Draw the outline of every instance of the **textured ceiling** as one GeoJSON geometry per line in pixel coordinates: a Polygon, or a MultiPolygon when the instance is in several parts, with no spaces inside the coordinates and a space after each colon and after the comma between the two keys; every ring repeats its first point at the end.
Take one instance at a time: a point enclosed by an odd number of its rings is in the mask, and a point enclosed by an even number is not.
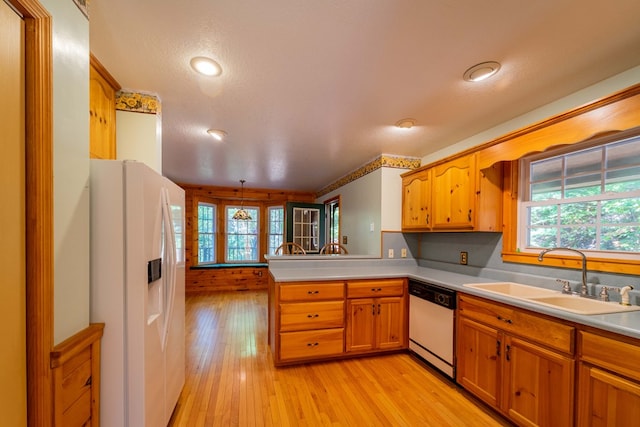
{"type": "Polygon", "coordinates": [[[640,0],[493,0],[489,1],[413,0],[196,0],[185,2],[162,0],[92,0],[90,10],[91,51],[125,89],[156,94],[162,103],[163,172],[176,182],[237,187],[239,179],[246,179],[246,187],[315,191],[383,153],[421,157],[611,76],[640,64],[640,0]],[[503,67],[494,78],[477,84],[462,81],[462,73],[473,64],[498,60],[503,67]],[[217,78],[197,76],[188,65],[193,56],[208,56],[219,62],[225,71],[217,78]],[[406,117],[416,118],[418,126],[408,131],[392,127],[395,122],[406,117]],[[206,134],[208,128],[224,129],[229,135],[223,143],[206,134]]]}

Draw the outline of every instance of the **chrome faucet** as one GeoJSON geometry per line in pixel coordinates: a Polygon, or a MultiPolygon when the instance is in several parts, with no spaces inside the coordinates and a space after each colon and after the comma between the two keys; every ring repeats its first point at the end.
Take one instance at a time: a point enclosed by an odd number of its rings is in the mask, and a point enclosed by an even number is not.
{"type": "Polygon", "coordinates": [[[584,297],[588,297],[589,293],[587,285],[587,271],[586,266],[587,262],[586,255],[582,252],[578,250],[566,247],[558,247],[542,250],[538,256],[538,261],[542,262],[545,254],[549,252],[558,250],[569,251],[574,252],[578,254],[582,257],[582,279],[580,291],[580,296],[584,297]]]}

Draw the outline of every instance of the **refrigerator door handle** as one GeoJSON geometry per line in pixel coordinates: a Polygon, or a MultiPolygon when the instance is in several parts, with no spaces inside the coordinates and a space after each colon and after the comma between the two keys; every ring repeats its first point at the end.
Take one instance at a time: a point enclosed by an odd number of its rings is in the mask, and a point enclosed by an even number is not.
{"type": "Polygon", "coordinates": [[[176,279],[176,247],[173,222],[168,191],[166,188],[162,188],[162,212],[164,232],[164,247],[166,258],[167,274],[164,279],[164,314],[164,320],[162,328],[161,346],[163,351],[165,350],[171,321],[175,297],[176,279]]]}

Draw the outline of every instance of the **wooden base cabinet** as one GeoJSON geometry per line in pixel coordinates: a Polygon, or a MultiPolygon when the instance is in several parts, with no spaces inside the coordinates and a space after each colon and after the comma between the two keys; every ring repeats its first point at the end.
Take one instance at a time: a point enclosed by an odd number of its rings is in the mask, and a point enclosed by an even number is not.
{"type": "Polygon", "coordinates": [[[408,348],[406,297],[406,279],[390,279],[383,280],[349,281],[347,286],[346,353],[390,350],[408,348]]]}
{"type": "Polygon", "coordinates": [[[532,426],[573,426],[574,378],[573,339],[574,331],[573,327],[510,307],[497,304],[484,300],[459,294],[459,312],[457,334],[457,382],[467,390],[499,411],[519,425],[532,426]],[[564,347],[562,352],[548,347],[549,341],[556,347],[564,347]]]}
{"type": "Polygon", "coordinates": [[[580,331],[580,363],[578,385],[578,425],[588,427],[610,426],[623,427],[640,426],[640,347],[638,342],[626,341],[621,341],[619,337],[612,337],[580,331]]]}

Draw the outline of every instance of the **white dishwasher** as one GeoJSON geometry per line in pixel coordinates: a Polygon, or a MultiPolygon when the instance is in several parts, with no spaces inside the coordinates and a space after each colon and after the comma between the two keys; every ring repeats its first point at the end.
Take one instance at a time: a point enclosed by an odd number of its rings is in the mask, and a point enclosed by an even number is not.
{"type": "Polygon", "coordinates": [[[410,302],[409,315],[409,347],[412,352],[451,378],[455,380],[454,351],[454,317],[456,302],[456,292],[452,290],[432,284],[410,280],[409,285],[410,302]]]}

